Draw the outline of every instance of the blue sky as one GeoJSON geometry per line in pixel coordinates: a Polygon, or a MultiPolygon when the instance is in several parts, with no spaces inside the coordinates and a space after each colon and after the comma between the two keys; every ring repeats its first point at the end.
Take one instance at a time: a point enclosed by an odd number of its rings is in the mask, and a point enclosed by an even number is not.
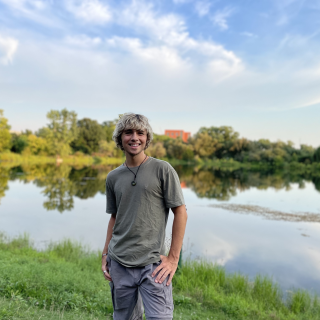
{"type": "Polygon", "coordinates": [[[100,122],[116,118],[118,114],[131,111],[148,115],[156,133],[163,133],[165,129],[183,129],[194,133],[202,126],[230,125],[243,136],[251,139],[292,140],[297,146],[301,143],[320,146],[320,0],[240,0],[236,1],[174,0],[153,1],[73,0],[0,0],[0,106],[8,117],[13,130],[37,129],[46,123],[46,114],[49,110],[66,108],[77,111],[79,118],[90,117],[100,122]]]}

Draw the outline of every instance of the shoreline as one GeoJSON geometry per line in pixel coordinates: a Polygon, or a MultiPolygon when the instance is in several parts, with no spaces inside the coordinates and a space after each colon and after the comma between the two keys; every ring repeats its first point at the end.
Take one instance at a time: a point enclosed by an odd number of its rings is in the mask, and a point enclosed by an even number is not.
{"type": "MultiPolygon", "coordinates": [[[[46,318],[59,319],[58,314],[63,313],[64,319],[74,319],[76,315],[83,319],[112,319],[112,305],[109,287],[101,275],[100,264],[100,252],[92,252],[85,246],[67,239],[56,243],[49,243],[46,249],[39,251],[34,248],[31,241],[27,235],[10,239],[2,233],[0,237],[0,260],[1,264],[0,289],[0,315],[6,310],[16,314],[24,308],[33,311],[32,317],[22,319],[33,319],[33,315],[44,313],[46,318]]],[[[174,319],[184,319],[188,320],[203,319],[239,320],[246,319],[257,320],[261,319],[296,320],[308,319],[315,320],[320,318],[320,301],[318,297],[304,290],[296,289],[286,293],[271,278],[260,275],[251,280],[245,275],[237,273],[227,273],[223,267],[215,265],[207,261],[194,261],[186,260],[176,274],[173,283],[173,294],[175,306],[174,319]]]]}
{"type": "MultiPolygon", "coordinates": [[[[285,162],[277,164],[273,164],[261,162],[256,163],[254,162],[241,162],[231,159],[197,159],[190,161],[164,158],[162,159],[174,166],[192,166],[202,168],[214,169],[230,171],[241,169],[256,171],[278,170],[282,170],[286,171],[291,170],[297,171],[303,173],[320,173],[320,163],[306,164],[294,162],[285,162]]],[[[36,156],[35,155],[25,156],[9,152],[0,153],[0,167],[14,167],[22,165],[39,165],[54,164],[59,166],[64,164],[74,166],[110,165],[119,165],[123,163],[125,158],[124,157],[120,158],[108,157],[100,155],[84,155],[80,156],[72,155],[64,157],[36,156]]]]}

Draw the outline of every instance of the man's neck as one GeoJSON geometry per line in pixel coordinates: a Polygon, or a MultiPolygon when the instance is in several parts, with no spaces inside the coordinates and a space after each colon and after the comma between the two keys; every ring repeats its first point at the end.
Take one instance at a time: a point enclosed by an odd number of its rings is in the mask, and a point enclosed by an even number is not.
{"type": "Polygon", "coordinates": [[[127,153],[127,152],[125,153],[126,159],[126,165],[129,167],[136,167],[140,165],[144,160],[146,157],[146,156],[143,150],[142,152],[136,155],[132,155],[127,153]]]}

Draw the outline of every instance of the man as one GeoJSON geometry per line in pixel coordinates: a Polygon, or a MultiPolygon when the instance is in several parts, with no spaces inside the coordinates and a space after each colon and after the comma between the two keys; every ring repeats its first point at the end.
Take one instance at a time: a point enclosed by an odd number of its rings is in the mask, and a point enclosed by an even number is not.
{"type": "Polygon", "coordinates": [[[147,320],[171,320],[173,316],[172,280],[177,268],[185,230],[187,215],[179,179],[174,169],[167,162],[146,156],[145,151],[152,140],[153,132],[146,116],[130,113],[126,113],[119,119],[112,137],[119,148],[123,150],[126,158],[125,163],[109,173],[106,181],[107,211],[111,216],[109,221],[105,245],[102,255],[102,270],[106,279],[110,281],[110,285],[114,310],[113,319],[118,320],[143,320],[143,303],[147,320]],[[174,219],[172,229],[172,241],[168,256],[165,256],[165,231],[170,207],[174,214],[174,219]]]}

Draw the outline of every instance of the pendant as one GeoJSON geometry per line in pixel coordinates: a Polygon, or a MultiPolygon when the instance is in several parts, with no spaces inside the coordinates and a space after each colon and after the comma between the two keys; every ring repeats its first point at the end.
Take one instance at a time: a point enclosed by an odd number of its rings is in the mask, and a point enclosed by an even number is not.
{"type": "Polygon", "coordinates": [[[135,186],[136,184],[135,180],[134,182],[133,180],[131,183],[132,186],[135,186]]]}

